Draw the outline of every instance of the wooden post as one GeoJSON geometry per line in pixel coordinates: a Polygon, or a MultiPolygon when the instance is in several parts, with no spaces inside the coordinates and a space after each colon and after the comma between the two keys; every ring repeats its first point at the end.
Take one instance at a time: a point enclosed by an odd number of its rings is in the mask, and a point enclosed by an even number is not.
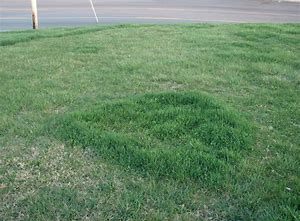
{"type": "Polygon", "coordinates": [[[33,29],[38,29],[38,17],[37,4],[37,0],[31,0],[32,10],[32,19],[33,29]]]}

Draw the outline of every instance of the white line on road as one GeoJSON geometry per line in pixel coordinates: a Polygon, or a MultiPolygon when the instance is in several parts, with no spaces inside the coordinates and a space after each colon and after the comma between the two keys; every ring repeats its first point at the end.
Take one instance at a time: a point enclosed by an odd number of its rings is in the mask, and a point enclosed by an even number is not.
{"type": "Polygon", "coordinates": [[[97,22],[98,24],[99,22],[98,17],[95,10],[92,0],[90,0],[91,6],[94,13],[95,18],[97,22]]]}

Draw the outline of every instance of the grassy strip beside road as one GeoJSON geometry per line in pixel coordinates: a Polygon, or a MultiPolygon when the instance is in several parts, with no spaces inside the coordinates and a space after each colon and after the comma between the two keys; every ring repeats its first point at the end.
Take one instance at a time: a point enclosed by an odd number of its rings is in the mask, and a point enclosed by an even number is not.
{"type": "Polygon", "coordinates": [[[237,25],[204,25],[131,25],[48,30],[0,33],[0,156],[0,215],[4,220],[105,219],[160,220],[164,218],[184,220],[295,220],[299,219],[300,167],[300,114],[299,110],[300,54],[300,26],[296,24],[272,25],[241,24],[237,25]]]}

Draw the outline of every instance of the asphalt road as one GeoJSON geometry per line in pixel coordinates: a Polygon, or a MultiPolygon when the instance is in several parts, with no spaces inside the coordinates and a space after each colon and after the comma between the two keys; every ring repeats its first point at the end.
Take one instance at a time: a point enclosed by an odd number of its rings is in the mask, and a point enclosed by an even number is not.
{"type": "MultiPolygon", "coordinates": [[[[130,23],[170,23],[193,22],[229,22],[233,23],[238,22],[270,22],[275,23],[300,22],[300,2],[281,2],[274,0],[93,0],[99,22],[103,24],[130,23]]],[[[40,28],[68,26],[76,26],[96,24],[96,20],[90,4],[89,0],[38,0],[40,28]]],[[[31,11],[30,0],[1,0],[0,5],[0,30],[31,29],[31,11]]]]}

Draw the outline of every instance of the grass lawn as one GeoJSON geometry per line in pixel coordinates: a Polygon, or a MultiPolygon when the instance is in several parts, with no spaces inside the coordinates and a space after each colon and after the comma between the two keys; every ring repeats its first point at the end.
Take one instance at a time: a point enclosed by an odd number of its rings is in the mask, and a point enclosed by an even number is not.
{"type": "Polygon", "coordinates": [[[188,24],[184,25],[126,25],[0,33],[0,220],[265,220],[300,220],[300,58],[300,24],[247,24],[229,25],[188,24]]]}

